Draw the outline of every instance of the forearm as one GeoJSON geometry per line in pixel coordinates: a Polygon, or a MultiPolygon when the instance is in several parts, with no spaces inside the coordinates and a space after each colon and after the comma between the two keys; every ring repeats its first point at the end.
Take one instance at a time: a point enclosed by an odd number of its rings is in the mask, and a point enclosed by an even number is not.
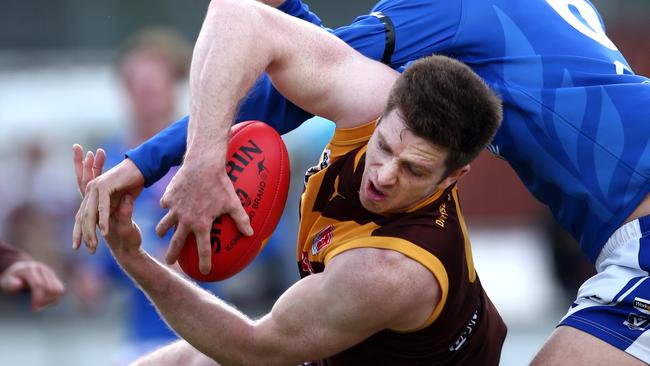
{"type": "MultiPolygon", "coordinates": [[[[257,81],[243,100],[235,120],[236,123],[248,120],[260,120],[270,125],[281,134],[291,131],[313,115],[289,101],[274,88],[267,74],[263,74],[257,81]]],[[[149,186],[166,174],[171,166],[180,164],[185,153],[188,121],[187,117],[173,124],[140,146],[128,152],[127,156],[137,165],[145,178],[145,186],[149,186]]],[[[355,19],[352,24],[329,31],[367,57],[380,61],[385,56],[386,27],[375,15],[364,15],[355,19]]],[[[307,5],[298,0],[286,0],[277,8],[290,15],[320,26],[321,22],[317,15],[310,11],[307,5]]],[[[392,67],[398,67],[402,64],[392,63],[392,67]]]]}
{"type": "MultiPolygon", "coordinates": [[[[185,163],[193,156],[191,152],[194,146],[210,145],[207,149],[216,150],[216,145],[207,143],[217,136],[221,139],[226,137],[226,131],[218,131],[217,125],[227,125],[224,121],[231,121],[236,104],[264,69],[268,73],[278,91],[302,109],[334,121],[341,127],[348,127],[377,118],[385,106],[389,90],[397,76],[393,71],[360,55],[339,39],[315,26],[288,16],[269,7],[247,1],[221,0],[212,3],[197,45],[202,44],[195,52],[196,66],[191,108],[195,108],[197,119],[192,114],[188,134],[188,147],[185,163]],[[201,125],[213,124],[210,132],[204,134],[201,125]],[[256,50],[251,58],[251,49],[256,50]],[[207,48],[215,52],[204,52],[207,48]]],[[[223,155],[226,149],[220,149],[223,155]]]]}
{"type": "Polygon", "coordinates": [[[253,322],[242,314],[219,299],[181,277],[176,273],[158,262],[143,251],[132,253],[113,253],[123,268],[147,295],[165,320],[174,331],[200,352],[210,357],[223,365],[240,365],[251,364],[249,360],[253,353],[254,348],[252,342],[253,322]]]}
{"type": "Polygon", "coordinates": [[[205,164],[204,171],[210,171],[215,174],[223,170],[228,139],[229,129],[233,121],[238,104],[268,64],[270,52],[257,39],[257,13],[241,14],[242,10],[235,3],[218,0],[211,2],[204,22],[195,46],[190,74],[190,121],[188,127],[186,159],[187,164],[198,162],[205,164]],[[250,50],[256,50],[255,57],[251,57],[250,50]],[[245,17],[249,26],[242,21],[245,17]]]}

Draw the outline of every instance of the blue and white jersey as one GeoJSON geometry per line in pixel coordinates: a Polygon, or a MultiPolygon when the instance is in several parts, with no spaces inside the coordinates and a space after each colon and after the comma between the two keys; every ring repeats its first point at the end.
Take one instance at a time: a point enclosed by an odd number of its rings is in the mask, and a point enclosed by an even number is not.
{"type": "Polygon", "coordinates": [[[580,241],[583,252],[593,261],[608,238],[624,221],[649,191],[648,178],[650,174],[650,80],[634,75],[624,58],[605,34],[600,17],[591,4],[583,0],[540,0],[518,1],[496,0],[467,0],[463,1],[432,1],[439,4],[427,27],[387,10],[385,14],[391,18],[396,30],[396,50],[404,47],[413,49],[410,53],[442,53],[463,61],[482,77],[504,100],[504,121],[490,149],[507,160],[531,192],[548,207],[561,225],[580,241]],[[400,29],[414,34],[400,36],[400,29]],[[414,51],[419,43],[424,51],[414,51]]]}
{"type": "MultiPolygon", "coordinates": [[[[401,69],[417,58],[436,53],[456,58],[467,64],[499,94],[504,102],[504,121],[490,149],[507,160],[531,192],[550,209],[560,224],[581,242],[581,249],[593,262],[606,241],[649,191],[648,178],[650,174],[650,80],[634,74],[621,54],[605,34],[601,18],[592,5],[584,0],[382,0],[366,15],[359,17],[351,25],[331,31],[367,56],[401,69]]],[[[267,121],[282,133],[298,126],[309,115],[283,99],[263,76],[240,111],[239,121],[254,118],[267,121]]],[[[147,144],[129,153],[150,184],[173,163],[179,163],[185,147],[186,121],[176,124],[147,144]]],[[[321,21],[298,0],[286,0],[281,9],[318,25],[321,21]]]]}

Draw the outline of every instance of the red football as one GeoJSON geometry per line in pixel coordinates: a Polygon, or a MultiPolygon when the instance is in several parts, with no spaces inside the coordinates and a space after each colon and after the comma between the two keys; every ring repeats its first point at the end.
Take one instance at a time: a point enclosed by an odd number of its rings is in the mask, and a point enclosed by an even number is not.
{"type": "Polygon", "coordinates": [[[254,235],[250,237],[246,237],[238,231],[232,219],[227,215],[217,218],[213,223],[210,235],[212,253],[212,265],[210,273],[204,275],[200,273],[197,247],[194,235],[190,235],[180,254],[178,261],[183,271],[192,278],[201,281],[219,281],[233,276],[249,264],[263,248],[277,225],[284,208],[288,192],[290,176],[289,158],[285,145],[279,134],[267,124],[259,121],[248,121],[232,126],[227,157],[226,171],[244,208],[249,216],[254,235]]]}

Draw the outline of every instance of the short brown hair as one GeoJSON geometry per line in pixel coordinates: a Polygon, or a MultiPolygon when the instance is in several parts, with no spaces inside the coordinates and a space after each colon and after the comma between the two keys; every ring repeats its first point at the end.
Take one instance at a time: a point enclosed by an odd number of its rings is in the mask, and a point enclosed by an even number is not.
{"type": "Polygon", "coordinates": [[[164,27],[147,27],[135,32],[126,39],[118,52],[116,63],[119,67],[124,61],[127,56],[138,51],[148,51],[168,61],[173,68],[175,79],[180,80],[186,78],[189,72],[190,62],[192,54],[192,47],[186,39],[179,33],[173,29],[164,27]]]}
{"type": "Polygon", "coordinates": [[[413,63],[398,79],[392,88],[384,114],[396,111],[404,121],[405,125],[416,135],[426,139],[435,145],[448,150],[446,169],[448,173],[471,162],[492,139],[502,119],[501,101],[489,87],[465,64],[447,57],[435,55],[423,58],[413,63]]]}

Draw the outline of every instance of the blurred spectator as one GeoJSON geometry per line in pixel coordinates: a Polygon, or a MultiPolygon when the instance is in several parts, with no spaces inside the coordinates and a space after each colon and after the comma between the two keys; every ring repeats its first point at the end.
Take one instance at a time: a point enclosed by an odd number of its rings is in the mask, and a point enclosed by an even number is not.
{"type": "Polygon", "coordinates": [[[66,250],[69,246],[61,244],[69,241],[69,233],[67,225],[63,224],[72,216],[73,208],[76,203],[73,190],[68,189],[69,184],[64,184],[66,171],[59,169],[57,165],[49,161],[44,142],[35,138],[27,142],[23,147],[14,150],[17,154],[15,159],[4,161],[1,170],[7,172],[6,179],[0,180],[0,201],[4,203],[0,209],[0,236],[4,238],[19,250],[29,254],[32,259],[50,267],[54,272],[64,274],[66,270],[66,250]]]}
{"type": "Polygon", "coordinates": [[[32,300],[32,311],[40,311],[45,307],[54,303],[58,300],[63,293],[64,287],[60,280],[51,268],[46,265],[31,258],[25,253],[19,251],[0,241],[0,292],[9,293],[15,293],[21,291],[30,291],[32,300]]]}
{"type": "MultiPolygon", "coordinates": [[[[138,145],[163,128],[177,117],[177,87],[187,77],[191,52],[190,44],[173,30],[161,28],[148,28],[137,32],[127,39],[117,57],[116,68],[125,90],[131,118],[126,130],[101,144],[107,153],[106,167],[110,168],[120,162],[128,149],[138,145]]],[[[146,297],[124,275],[111,258],[106,247],[100,244],[95,258],[84,256],[85,262],[80,265],[74,277],[73,289],[87,310],[94,310],[101,302],[108,279],[115,279],[127,292],[125,321],[127,336],[127,346],[119,357],[121,362],[125,362],[139,355],[176,338],[159,316],[146,297]]],[[[141,193],[136,203],[134,215],[141,225],[144,244],[150,253],[158,253],[158,258],[163,258],[170,238],[157,238],[154,227],[164,214],[158,203],[167,184],[176,171],[172,170],[161,180],[141,193]]]]}

